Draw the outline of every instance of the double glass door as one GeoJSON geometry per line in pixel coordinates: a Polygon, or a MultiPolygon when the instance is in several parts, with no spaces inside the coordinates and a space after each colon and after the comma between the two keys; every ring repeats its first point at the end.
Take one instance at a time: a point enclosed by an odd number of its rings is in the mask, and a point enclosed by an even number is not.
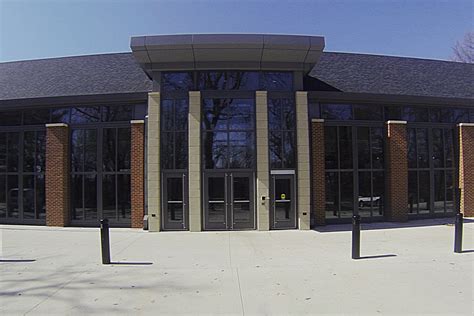
{"type": "Polygon", "coordinates": [[[294,186],[295,179],[293,174],[272,174],[271,181],[271,210],[270,214],[271,226],[272,229],[293,229],[297,227],[296,219],[295,188],[295,184],[294,186]]]}
{"type": "Polygon", "coordinates": [[[236,230],[255,229],[255,211],[253,193],[254,195],[254,178],[252,173],[230,172],[212,172],[204,176],[204,186],[205,190],[204,195],[204,230],[236,230]]]}

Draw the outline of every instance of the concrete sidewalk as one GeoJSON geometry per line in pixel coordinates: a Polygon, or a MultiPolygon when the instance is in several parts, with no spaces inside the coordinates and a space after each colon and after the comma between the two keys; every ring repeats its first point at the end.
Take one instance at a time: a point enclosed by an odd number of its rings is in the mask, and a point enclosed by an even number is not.
{"type": "Polygon", "coordinates": [[[414,315],[426,314],[451,315],[473,315],[474,222],[464,224],[464,254],[453,254],[454,227],[439,221],[420,221],[420,227],[408,227],[397,228],[391,224],[363,224],[361,253],[368,258],[355,261],[350,259],[351,233],[342,226],[328,226],[320,231],[216,232],[191,233],[187,232],[152,233],[130,229],[111,229],[112,259],[116,264],[105,266],[100,264],[99,230],[90,228],[55,228],[24,226],[0,226],[3,245],[0,264],[0,315],[32,314],[36,315],[67,314],[153,314],[157,315],[186,314],[199,315],[222,314],[230,315],[381,314],[414,315]]]}

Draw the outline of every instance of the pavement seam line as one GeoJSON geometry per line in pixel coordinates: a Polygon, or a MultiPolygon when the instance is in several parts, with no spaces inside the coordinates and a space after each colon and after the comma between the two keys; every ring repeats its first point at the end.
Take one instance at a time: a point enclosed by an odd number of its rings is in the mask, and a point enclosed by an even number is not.
{"type": "Polygon", "coordinates": [[[240,281],[239,270],[240,269],[236,268],[237,276],[239,291],[241,306],[242,311],[242,315],[245,315],[245,312],[244,307],[242,294],[240,281]]]}

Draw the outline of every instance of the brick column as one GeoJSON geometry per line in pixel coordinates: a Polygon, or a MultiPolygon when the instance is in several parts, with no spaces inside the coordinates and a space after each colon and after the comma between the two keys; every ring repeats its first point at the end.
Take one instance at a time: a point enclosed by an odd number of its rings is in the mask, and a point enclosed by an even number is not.
{"type": "Polygon", "coordinates": [[[69,213],[70,209],[69,202],[70,198],[69,191],[69,130],[68,125],[61,123],[55,124],[46,124],[46,159],[45,182],[46,206],[46,226],[58,226],[63,227],[68,225],[70,217],[69,213]]]}
{"type": "Polygon", "coordinates": [[[458,125],[459,127],[459,186],[461,189],[461,212],[467,217],[474,217],[474,123],[462,123],[458,125]]]}
{"type": "Polygon", "coordinates": [[[385,214],[386,219],[390,221],[397,221],[402,222],[408,220],[408,164],[407,149],[408,151],[407,138],[406,121],[388,121],[386,124],[386,171],[385,214]]]}
{"type": "Polygon", "coordinates": [[[297,140],[297,207],[300,230],[306,230],[310,229],[310,201],[311,197],[310,190],[310,157],[308,111],[308,100],[306,91],[296,91],[296,98],[297,140]]]}
{"type": "Polygon", "coordinates": [[[145,161],[144,132],[144,120],[132,120],[131,123],[131,228],[143,228],[143,219],[145,206],[144,185],[144,165],[145,161]]]}
{"type": "Polygon", "coordinates": [[[147,203],[148,225],[148,230],[152,232],[160,230],[161,209],[160,172],[160,92],[150,92],[148,95],[148,109],[147,132],[147,173],[146,177],[147,181],[147,203]]]}
{"type": "Polygon", "coordinates": [[[313,209],[313,214],[316,225],[325,225],[325,154],[324,131],[324,119],[312,119],[311,125],[312,137],[312,187],[313,209]]]}
{"type": "Polygon", "coordinates": [[[188,159],[189,209],[189,225],[190,231],[196,232],[202,230],[202,212],[201,189],[201,143],[200,139],[201,109],[201,95],[199,91],[190,91],[189,94],[188,137],[188,159]]]}
{"type": "Polygon", "coordinates": [[[257,152],[257,182],[256,180],[257,188],[257,226],[258,230],[265,231],[269,230],[270,220],[270,194],[269,190],[270,186],[268,145],[268,116],[267,91],[256,91],[256,120],[257,124],[256,128],[257,152]],[[263,195],[266,200],[261,200],[263,195]]]}

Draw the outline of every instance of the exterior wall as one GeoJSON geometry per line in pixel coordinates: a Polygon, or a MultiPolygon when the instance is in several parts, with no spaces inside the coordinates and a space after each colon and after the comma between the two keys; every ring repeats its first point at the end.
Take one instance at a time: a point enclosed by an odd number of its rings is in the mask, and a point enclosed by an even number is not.
{"type": "Polygon", "coordinates": [[[386,184],[386,196],[385,211],[386,219],[390,221],[397,221],[402,222],[408,220],[408,163],[407,152],[408,148],[407,141],[407,136],[406,121],[388,121],[386,124],[386,184]]]}
{"type": "Polygon", "coordinates": [[[161,177],[160,170],[160,92],[151,92],[148,96],[148,110],[147,133],[147,198],[148,220],[148,227],[149,231],[159,231],[161,226],[160,224],[161,202],[160,177],[161,177]]]}
{"type": "Polygon", "coordinates": [[[257,179],[256,184],[257,188],[256,190],[257,194],[256,199],[257,221],[257,229],[263,231],[269,230],[270,213],[270,186],[269,165],[268,142],[268,116],[267,91],[256,91],[256,128],[257,140],[256,145],[257,149],[257,179]],[[263,196],[266,200],[261,200],[263,196]]]}
{"type": "Polygon", "coordinates": [[[297,130],[297,210],[299,221],[299,229],[304,230],[310,229],[310,167],[309,133],[308,126],[308,105],[307,92],[299,91],[296,94],[296,108],[297,130]]]}
{"type": "Polygon", "coordinates": [[[58,124],[46,124],[47,129],[46,136],[46,165],[45,180],[46,202],[46,226],[58,226],[63,227],[68,225],[70,217],[69,214],[70,209],[69,204],[70,200],[69,187],[69,127],[65,124],[62,123],[58,124]]]}
{"type": "Polygon", "coordinates": [[[316,225],[325,225],[325,153],[324,130],[324,119],[313,119],[311,123],[312,143],[312,183],[313,215],[316,225]]]}
{"type": "Polygon", "coordinates": [[[144,181],[145,147],[144,139],[145,137],[144,120],[135,120],[131,122],[131,228],[143,228],[143,219],[145,207],[144,181]]]}
{"type": "Polygon", "coordinates": [[[461,212],[467,217],[474,217],[474,142],[474,124],[463,123],[459,125],[459,149],[460,153],[459,158],[459,186],[461,189],[461,212]]]}
{"type": "Polygon", "coordinates": [[[201,95],[199,91],[190,91],[189,94],[188,137],[188,175],[189,193],[189,225],[190,231],[202,231],[202,221],[201,178],[201,134],[200,130],[201,118],[201,95]]]}

